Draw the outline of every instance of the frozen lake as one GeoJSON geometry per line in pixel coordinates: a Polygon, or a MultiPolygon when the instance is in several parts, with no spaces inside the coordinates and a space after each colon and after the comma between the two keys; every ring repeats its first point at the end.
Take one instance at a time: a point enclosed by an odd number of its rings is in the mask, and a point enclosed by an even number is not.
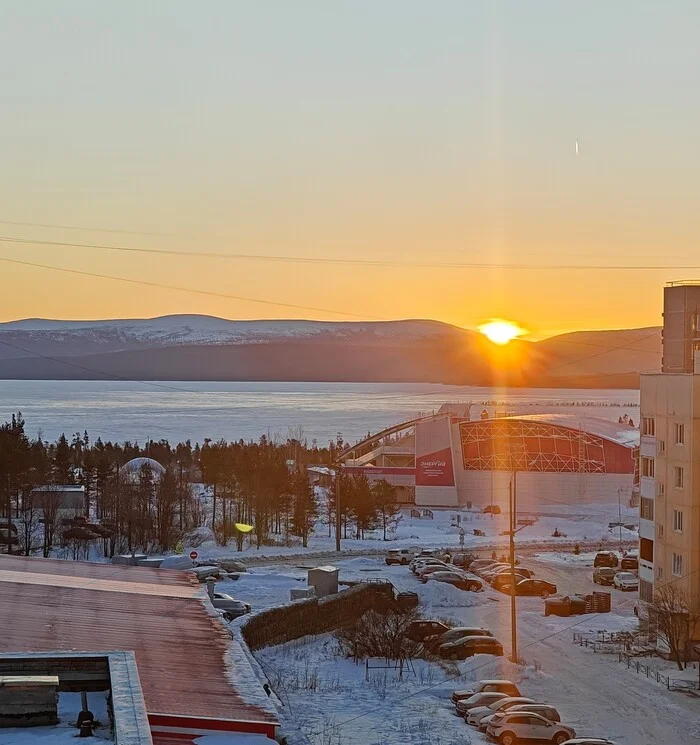
{"type": "Polygon", "coordinates": [[[626,412],[637,424],[639,416],[639,390],[529,389],[499,389],[431,384],[414,384],[167,382],[161,383],[86,381],[0,381],[0,423],[19,410],[24,414],[28,435],[35,436],[40,430],[45,439],[53,440],[64,431],[67,436],[87,430],[91,439],[144,441],[164,438],[174,442],[187,440],[202,442],[206,436],[213,440],[256,439],[264,433],[286,438],[291,430],[301,428],[309,443],[315,439],[323,446],[340,432],[346,442],[353,442],[371,431],[438,410],[443,403],[473,403],[472,418],[485,408],[490,412],[521,414],[554,412],[595,416],[616,420],[626,412]]]}

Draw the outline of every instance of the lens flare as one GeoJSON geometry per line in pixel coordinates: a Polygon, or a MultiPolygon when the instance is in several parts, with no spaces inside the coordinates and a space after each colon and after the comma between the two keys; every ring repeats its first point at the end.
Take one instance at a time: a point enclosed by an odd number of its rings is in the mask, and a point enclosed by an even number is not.
{"type": "Polygon", "coordinates": [[[495,319],[480,326],[478,330],[488,338],[492,342],[499,345],[504,345],[527,332],[516,323],[500,319],[495,319]]]}

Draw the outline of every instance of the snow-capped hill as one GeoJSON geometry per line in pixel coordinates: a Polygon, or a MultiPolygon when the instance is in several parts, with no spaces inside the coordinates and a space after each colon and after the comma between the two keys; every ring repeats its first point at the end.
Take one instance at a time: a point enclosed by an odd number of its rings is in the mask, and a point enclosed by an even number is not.
{"type": "MultiPolygon", "coordinates": [[[[68,321],[44,319],[27,319],[0,324],[0,339],[10,337],[32,343],[51,342],[70,346],[71,342],[83,348],[85,344],[94,344],[102,351],[120,351],[135,347],[155,347],[198,344],[243,344],[277,342],[288,340],[306,340],[320,337],[328,339],[376,339],[405,341],[447,338],[470,333],[455,326],[431,320],[412,320],[369,322],[330,322],[299,320],[265,320],[237,321],[202,315],[173,315],[149,319],[128,319],[85,321],[68,321]]],[[[64,354],[71,354],[68,348],[64,348],[64,354]]]]}

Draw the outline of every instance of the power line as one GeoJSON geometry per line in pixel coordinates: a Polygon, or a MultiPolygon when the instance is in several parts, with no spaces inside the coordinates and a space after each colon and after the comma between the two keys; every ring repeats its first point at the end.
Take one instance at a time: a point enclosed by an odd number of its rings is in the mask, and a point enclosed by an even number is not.
{"type": "Polygon", "coordinates": [[[641,271],[700,270],[700,265],[638,265],[622,264],[618,265],[590,264],[524,264],[497,262],[419,262],[408,260],[359,259],[301,256],[270,255],[150,248],[29,239],[10,236],[0,236],[0,241],[22,244],[85,248],[96,250],[187,257],[291,263],[336,265],[350,265],[399,268],[472,269],[545,270],[602,271],[641,271]]]}
{"type": "Polygon", "coordinates": [[[24,227],[32,227],[46,229],[54,229],[87,232],[97,232],[117,234],[145,236],[174,237],[173,234],[157,232],[134,231],[123,229],[100,228],[58,224],[52,224],[33,222],[28,222],[5,220],[0,220],[0,224],[24,227]]]}
{"type": "Polygon", "coordinates": [[[345,316],[363,320],[385,320],[369,317],[367,315],[320,307],[303,305],[230,294],[207,290],[171,285],[145,280],[122,277],[32,262],[4,257],[0,257],[0,261],[12,264],[60,272],[89,277],[129,283],[138,285],[198,294],[239,301],[255,303],[275,307],[280,307],[345,316]]]}

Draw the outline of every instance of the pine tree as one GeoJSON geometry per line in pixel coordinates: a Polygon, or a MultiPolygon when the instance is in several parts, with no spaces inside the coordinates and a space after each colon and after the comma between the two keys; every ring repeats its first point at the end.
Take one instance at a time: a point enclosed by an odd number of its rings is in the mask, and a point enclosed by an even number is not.
{"type": "Polygon", "coordinates": [[[377,511],[369,482],[367,478],[363,473],[352,478],[349,493],[350,500],[349,505],[350,512],[356,524],[356,535],[358,539],[364,538],[365,531],[372,530],[375,528],[377,521],[377,511]]]}
{"type": "Polygon", "coordinates": [[[302,546],[307,548],[309,536],[313,530],[318,514],[318,506],[314,490],[306,471],[302,470],[296,473],[293,479],[293,501],[290,525],[292,534],[302,538],[302,546]]]}
{"type": "Polygon", "coordinates": [[[383,540],[387,541],[387,529],[391,529],[395,527],[401,519],[401,514],[400,507],[396,501],[396,488],[385,480],[380,480],[373,485],[372,491],[380,525],[383,530],[383,540]]]}

